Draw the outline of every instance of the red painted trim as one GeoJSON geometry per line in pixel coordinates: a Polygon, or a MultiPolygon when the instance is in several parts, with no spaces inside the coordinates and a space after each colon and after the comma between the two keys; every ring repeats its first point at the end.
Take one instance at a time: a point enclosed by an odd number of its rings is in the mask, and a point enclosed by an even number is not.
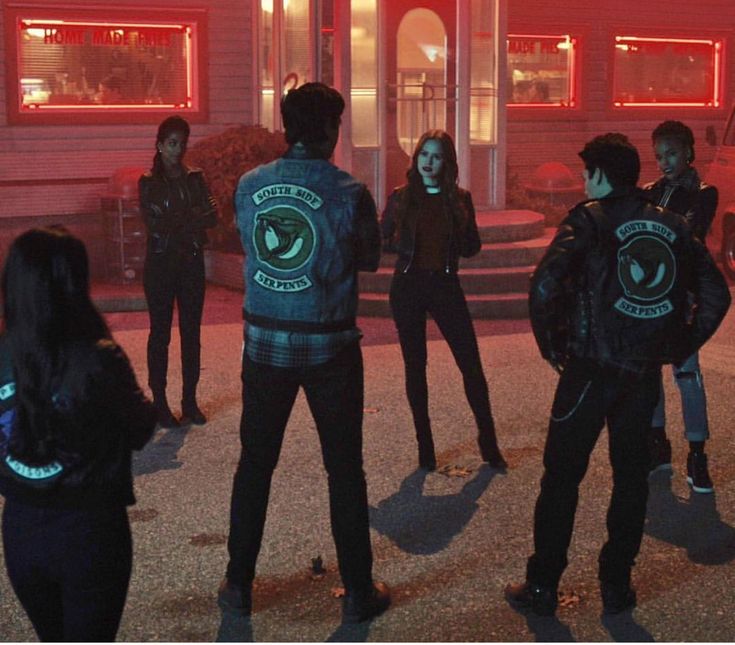
{"type": "Polygon", "coordinates": [[[5,180],[0,180],[0,187],[13,187],[36,186],[51,186],[60,185],[65,186],[69,185],[92,184],[107,184],[110,178],[88,177],[86,178],[50,179],[5,180]]]}

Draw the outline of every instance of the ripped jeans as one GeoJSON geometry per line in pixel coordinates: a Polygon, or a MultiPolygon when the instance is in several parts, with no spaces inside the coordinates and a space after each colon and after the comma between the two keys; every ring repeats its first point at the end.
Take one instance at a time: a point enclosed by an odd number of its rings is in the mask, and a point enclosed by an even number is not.
{"type": "MultiPolygon", "coordinates": [[[[686,440],[694,442],[705,441],[709,438],[706,399],[702,376],[699,364],[698,353],[694,353],[679,367],[672,366],[674,380],[680,391],[685,434],[686,440]]],[[[659,400],[651,421],[651,427],[664,427],[666,423],[665,410],[665,398],[662,374],[659,400]]]]}

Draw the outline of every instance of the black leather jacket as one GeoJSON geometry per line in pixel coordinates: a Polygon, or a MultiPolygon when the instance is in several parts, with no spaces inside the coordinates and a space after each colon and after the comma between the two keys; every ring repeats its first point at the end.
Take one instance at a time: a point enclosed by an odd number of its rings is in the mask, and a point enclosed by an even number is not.
{"type": "Polygon", "coordinates": [[[208,188],[201,170],[184,166],[184,181],[166,178],[163,174],[144,173],[139,180],[140,210],[148,230],[148,252],[155,254],[163,253],[173,246],[197,253],[207,242],[206,229],[215,226],[217,222],[217,205],[208,188]]]}
{"type": "Polygon", "coordinates": [[[651,201],[682,215],[687,219],[695,237],[704,242],[715,215],[718,203],[718,192],[716,187],[705,183],[701,181],[695,169],[691,167],[686,171],[675,181],[669,181],[665,176],[654,182],[645,186],[644,190],[651,201]]]}
{"type": "Polygon", "coordinates": [[[95,343],[79,341],[65,348],[64,360],[69,367],[61,378],[53,398],[52,414],[61,439],[55,447],[56,457],[52,462],[38,466],[29,465],[13,458],[9,450],[15,415],[14,376],[9,349],[4,336],[0,336],[0,474],[0,495],[32,505],[60,508],[77,508],[112,504],[129,505],[135,502],[131,469],[131,450],[141,450],[155,431],[157,417],[156,410],[141,390],[125,353],[113,340],[101,340],[95,343]],[[57,476],[46,477],[48,472],[59,471],[57,476]]]}
{"type": "MultiPolygon", "coordinates": [[[[396,272],[407,272],[410,268],[414,256],[416,232],[419,216],[418,210],[414,208],[408,210],[406,217],[397,222],[397,211],[400,200],[407,197],[407,185],[394,189],[389,198],[381,219],[381,230],[384,241],[384,251],[389,252],[397,252],[398,256],[395,268],[396,272]]],[[[447,255],[444,269],[445,273],[456,273],[458,269],[458,257],[474,257],[481,249],[481,242],[477,226],[474,208],[470,192],[458,187],[458,195],[463,205],[464,217],[445,208],[446,215],[450,222],[450,238],[447,247],[447,255]]]]}
{"type": "Polygon", "coordinates": [[[580,203],[569,212],[531,278],[529,301],[532,328],[542,355],[554,365],[563,365],[569,356],[588,358],[635,371],[643,371],[667,362],[678,363],[696,351],[715,331],[729,307],[730,295],[725,281],[704,245],[694,237],[682,216],[651,204],[642,191],[633,188],[614,191],[604,198],[580,203]]]}

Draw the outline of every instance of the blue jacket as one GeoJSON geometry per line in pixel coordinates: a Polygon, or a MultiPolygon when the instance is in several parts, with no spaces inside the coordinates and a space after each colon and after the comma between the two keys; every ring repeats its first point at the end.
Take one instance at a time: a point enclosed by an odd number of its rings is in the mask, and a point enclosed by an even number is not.
{"type": "Polygon", "coordinates": [[[380,235],[375,204],[366,186],[325,159],[312,157],[304,147],[295,145],[280,159],[252,170],[241,177],[235,193],[236,223],[245,252],[245,319],[260,327],[308,333],[320,333],[345,330],[354,327],[358,301],[357,271],[376,271],[380,257],[380,235]]]}

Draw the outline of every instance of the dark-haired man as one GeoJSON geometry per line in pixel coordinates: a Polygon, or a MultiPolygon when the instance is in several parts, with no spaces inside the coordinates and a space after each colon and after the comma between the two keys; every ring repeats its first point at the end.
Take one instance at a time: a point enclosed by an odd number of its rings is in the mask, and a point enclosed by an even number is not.
{"type": "Polygon", "coordinates": [[[280,106],[289,149],[283,157],[242,175],[235,194],[236,220],[246,257],[244,318],[247,322],[242,360],[243,408],[240,428],[242,451],[233,486],[228,547],[230,559],[218,598],[221,608],[247,616],[251,610],[251,589],[264,526],[272,475],[278,460],[285,428],[299,388],[303,388],[317,427],[328,480],[332,531],[344,587],[343,622],[360,622],[383,612],[391,601],[386,585],[373,582],[366,484],[362,464],[363,368],[359,332],[355,319],[357,307],[357,271],[376,271],[380,255],[380,236],[375,204],[366,186],[328,161],[337,143],[344,102],[339,92],[320,83],[309,83],[287,93],[280,106]]]}
{"type": "Polygon", "coordinates": [[[660,364],[681,362],[709,338],[724,317],[730,302],[728,287],[705,247],[693,237],[683,217],[651,204],[636,186],[640,169],[639,153],[623,134],[611,133],[591,139],[581,152],[587,200],[570,211],[531,278],[530,311],[533,331],[542,355],[561,373],[554,400],[544,456],[545,470],[534,514],[534,553],[528,560],[525,582],[507,586],[504,593],[511,604],[543,616],[555,614],[558,583],[567,563],[567,551],[571,540],[579,486],[585,474],[591,452],[604,425],[608,425],[610,459],[613,471],[613,490],[607,517],[608,539],[599,556],[599,574],[604,612],[615,614],[635,606],[636,596],[630,584],[631,570],[641,542],[647,501],[649,453],[647,443],[649,421],[657,401],[660,364]]]}

